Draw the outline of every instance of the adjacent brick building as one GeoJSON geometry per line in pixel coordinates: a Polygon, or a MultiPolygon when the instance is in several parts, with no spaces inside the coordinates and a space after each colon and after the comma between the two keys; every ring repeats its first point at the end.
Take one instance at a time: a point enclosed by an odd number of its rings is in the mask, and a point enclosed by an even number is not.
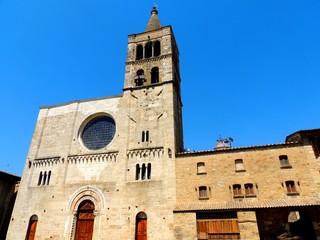
{"type": "Polygon", "coordinates": [[[320,239],[319,189],[320,183],[319,149],[320,129],[297,132],[287,137],[286,142],[282,144],[273,144],[262,146],[255,146],[240,148],[231,148],[227,145],[223,148],[210,151],[177,153],[176,162],[176,173],[177,203],[174,212],[178,217],[181,239],[194,239],[198,234],[198,239],[224,239],[220,236],[230,235],[226,239],[278,239],[275,237],[290,235],[296,239],[320,239]]]}
{"type": "Polygon", "coordinates": [[[5,239],[5,238],[9,224],[17,193],[19,183],[21,178],[18,176],[14,175],[4,172],[0,171],[0,239],[5,239]]]}
{"type": "Polygon", "coordinates": [[[183,145],[182,118],[182,107],[180,87],[179,52],[171,26],[161,27],[157,9],[153,8],[145,32],[129,35],[123,94],[115,96],[73,102],[41,108],[25,166],[7,237],[8,240],[29,239],[134,239],[138,240],[153,239],[249,239],[274,239],[279,236],[309,239],[320,239],[319,218],[319,146],[320,130],[310,130],[300,131],[287,137],[285,143],[232,149],[226,140],[220,140],[214,150],[198,152],[185,152],[183,145]]]}

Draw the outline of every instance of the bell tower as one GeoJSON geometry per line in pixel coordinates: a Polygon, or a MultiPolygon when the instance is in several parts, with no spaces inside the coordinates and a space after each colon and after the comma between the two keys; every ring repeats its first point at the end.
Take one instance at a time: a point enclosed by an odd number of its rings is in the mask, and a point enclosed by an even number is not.
{"type": "Polygon", "coordinates": [[[152,147],[163,147],[168,149],[173,153],[178,152],[183,150],[182,122],[182,115],[181,111],[182,107],[180,88],[179,53],[177,45],[171,26],[161,26],[156,7],[153,7],[149,21],[144,32],[136,34],[132,34],[128,36],[128,46],[126,62],[124,89],[124,96],[129,95],[129,99],[131,112],[129,115],[131,120],[129,148],[152,147]],[[137,107],[133,112],[133,106],[137,107]]]}
{"type": "Polygon", "coordinates": [[[157,214],[152,214],[152,223],[148,232],[153,234],[153,239],[174,239],[174,232],[172,228],[173,221],[173,209],[175,205],[176,194],[175,177],[175,153],[183,151],[182,120],[182,105],[180,91],[179,52],[171,26],[160,26],[157,8],[153,7],[145,32],[128,35],[128,45],[122,103],[121,109],[125,111],[123,115],[126,142],[123,141],[126,157],[125,167],[126,185],[125,199],[131,199],[138,208],[147,215],[156,209],[157,214]],[[163,224],[165,219],[167,224],[163,224]]]}

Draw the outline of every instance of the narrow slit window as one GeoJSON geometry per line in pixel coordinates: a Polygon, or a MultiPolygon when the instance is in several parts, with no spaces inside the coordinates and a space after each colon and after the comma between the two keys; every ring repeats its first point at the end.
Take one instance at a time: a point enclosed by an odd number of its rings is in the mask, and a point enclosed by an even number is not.
{"type": "Polygon", "coordinates": [[[42,178],[43,176],[42,172],[40,172],[38,182],[38,186],[40,186],[42,182],[42,178]]]}
{"type": "Polygon", "coordinates": [[[145,140],[145,133],[146,132],[142,131],[142,142],[146,141],[145,140]]]}
{"type": "Polygon", "coordinates": [[[43,177],[42,185],[45,185],[46,184],[47,176],[47,172],[44,172],[43,177]]]}
{"type": "Polygon", "coordinates": [[[151,163],[148,163],[147,168],[147,179],[151,179],[151,163]]]}
{"type": "Polygon", "coordinates": [[[144,164],[142,164],[142,169],[141,178],[143,181],[146,177],[146,165],[144,164]]]}
{"type": "Polygon", "coordinates": [[[140,165],[138,164],[136,164],[136,178],[134,179],[139,180],[140,178],[140,165]]]}
{"type": "Polygon", "coordinates": [[[51,171],[48,172],[47,181],[47,185],[49,185],[51,176],[51,171]]]}

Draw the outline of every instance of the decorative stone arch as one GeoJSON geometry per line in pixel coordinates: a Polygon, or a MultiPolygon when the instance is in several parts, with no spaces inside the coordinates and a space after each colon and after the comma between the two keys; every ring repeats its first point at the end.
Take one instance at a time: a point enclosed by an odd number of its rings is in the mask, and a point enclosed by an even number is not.
{"type": "Polygon", "coordinates": [[[106,201],[104,196],[101,190],[95,187],[89,186],[84,186],[75,191],[70,198],[69,202],[68,203],[67,209],[72,212],[77,210],[80,203],[85,200],[90,200],[94,203],[95,207],[95,211],[100,211],[104,209],[106,204],[106,201]]]}
{"type": "MultiPolygon", "coordinates": [[[[95,217],[94,224],[94,230],[93,228],[94,235],[99,233],[100,218],[100,214],[101,210],[105,209],[106,203],[105,197],[104,196],[101,190],[95,187],[89,186],[84,186],[75,191],[70,198],[67,207],[68,212],[69,210],[68,225],[68,231],[70,234],[69,240],[73,240],[75,236],[76,225],[77,221],[77,213],[79,206],[82,202],[87,200],[91,201],[94,205],[94,213],[95,217]]],[[[95,236],[94,239],[99,239],[99,236],[95,236]]]]}

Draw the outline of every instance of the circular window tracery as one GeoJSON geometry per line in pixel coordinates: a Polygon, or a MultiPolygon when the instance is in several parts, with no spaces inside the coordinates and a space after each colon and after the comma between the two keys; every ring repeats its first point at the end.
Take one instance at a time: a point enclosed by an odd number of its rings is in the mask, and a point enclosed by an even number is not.
{"type": "Polygon", "coordinates": [[[107,146],[112,140],[115,134],[116,126],[115,127],[115,122],[112,117],[106,116],[100,116],[93,119],[86,124],[81,134],[81,138],[83,143],[85,147],[91,150],[98,150],[103,148],[107,146]]]}

